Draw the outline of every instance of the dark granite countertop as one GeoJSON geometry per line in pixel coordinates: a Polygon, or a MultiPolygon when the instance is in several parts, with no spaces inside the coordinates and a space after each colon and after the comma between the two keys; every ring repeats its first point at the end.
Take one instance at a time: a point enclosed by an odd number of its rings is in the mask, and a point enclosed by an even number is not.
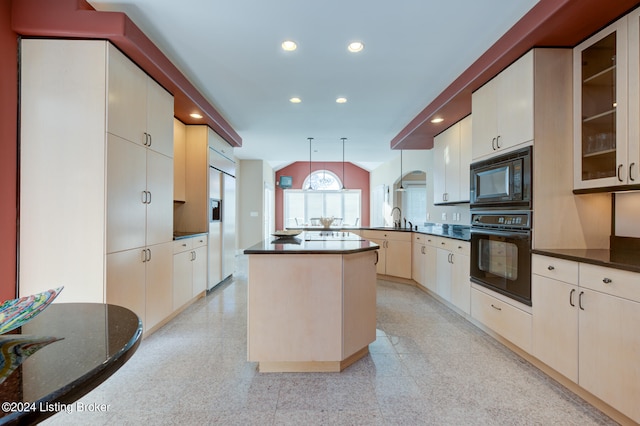
{"type": "Polygon", "coordinates": [[[295,237],[279,238],[274,237],[267,239],[244,250],[244,254],[346,254],[379,249],[378,245],[349,232],[340,232],[328,230],[331,235],[320,235],[328,233],[324,229],[322,233],[319,229],[318,231],[306,231],[295,237]]]}
{"type": "MultiPolygon", "coordinates": [[[[35,424],[65,408],[74,409],[73,403],[103,382],[123,365],[135,352],[140,344],[142,333],[142,322],[133,312],[120,306],[92,303],[53,303],[40,314],[17,330],[19,334],[37,336],[51,336],[63,339],[45,346],[30,356],[0,384],[0,399],[4,402],[13,403],[21,409],[8,409],[0,412],[0,424],[35,424]]],[[[97,407],[103,411],[105,407],[97,407]]]]}
{"type": "Polygon", "coordinates": [[[597,249],[533,249],[532,253],[553,257],[580,262],[636,272],[640,272],[640,250],[619,250],[597,249]]]}
{"type": "MultiPolygon", "coordinates": [[[[351,228],[337,227],[329,228],[329,231],[336,231],[343,230],[348,232],[351,231],[356,232],[360,230],[388,231],[401,232],[415,232],[423,234],[439,236],[466,241],[470,241],[470,227],[463,225],[451,225],[430,223],[432,224],[429,224],[414,226],[414,228],[376,227],[367,227],[351,228]]],[[[297,228],[293,227],[287,229],[299,229],[307,231],[319,231],[324,229],[321,227],[311,227],[297,228]]]]}

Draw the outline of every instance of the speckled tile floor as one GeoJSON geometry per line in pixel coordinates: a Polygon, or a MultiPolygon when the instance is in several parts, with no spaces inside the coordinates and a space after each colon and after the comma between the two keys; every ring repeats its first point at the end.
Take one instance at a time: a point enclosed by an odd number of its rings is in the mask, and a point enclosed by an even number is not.
{"type": "Polygon", "coordinates": [[[85,404],[110,404],[105,413],[86,412],[58,413],[44,423],[52,425],[172,425],[176,424],[257,425],[598,425],[615,424],[612,420],[561,386],[458,315],[415,287],[378,280],[377,341],[370,345],[370,354],[341,373],[258,374],[255,363],[246,362],[246,259],[240,256],[235,279],[216,288],[160,330],[143,341],[137,352],[128,363],[104,383],[82,399],[85,404]]]}

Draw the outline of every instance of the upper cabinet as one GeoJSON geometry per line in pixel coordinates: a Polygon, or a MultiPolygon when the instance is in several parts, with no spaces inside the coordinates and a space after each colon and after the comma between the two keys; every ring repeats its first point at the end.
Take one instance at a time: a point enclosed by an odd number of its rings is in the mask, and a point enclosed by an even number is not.
{"type": "Polygon", "coordinates": [[[108,94],[108,108],[107,131],[132,142],[140,144],[169,157],[173,157],[173,121],[167,121],[167,117],[173,118],[173,96],[160,86],[135,64],[118,51],[113,45],[108,44],[109,55],[108,94]]]}
{"type": "Polygon", "coordinates": [[[628,43],[627,19],[623,18],[589,38],[574,49],[574,188],[579,189],[605,187],[628,184],[633,167],[637,167],[637,160],[633,166],[628,158],[628,144],[630,140],[627,136],[628,126],[627,82],[629,55],[628,48],[634,43],[637,51],[638,39],[633,43],[628,43]]]}
{"type": "Polygon", "coordinates": [[[469,167],[471,160],[472,123],[470,115],[435,137],[434,142],[433,180],[434,184],[434,204],[449,204],[469,202],[469,167]]]}
{"type": "Polygon", "coordinates": [[[473,138],[472,159],[477,160],[518,145],[533,140],[534,106],[534,51],[530,51],[523,56],[474,93],[472,97],[472,111],[475,118],[472,132],[473,138]]]}

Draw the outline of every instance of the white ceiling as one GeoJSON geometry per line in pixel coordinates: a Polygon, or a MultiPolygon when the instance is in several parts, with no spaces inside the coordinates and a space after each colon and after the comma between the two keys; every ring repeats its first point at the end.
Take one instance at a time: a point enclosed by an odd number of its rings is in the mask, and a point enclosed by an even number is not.
{"type": "Polygon", "coordinates": [[[532,7],[538,0],[396,0],[179,0],[88,0],[98,10],[125,12],[202,93],[243,139],[243,146],[234,151],[239,159],[265,159],[276,169],[293,162],[309,160],[308,137],[314,137],[312,161],[342,161],[342,137],[346,137],[345,159],[370,170],[400,154],[390,149],[390,142],[410,121],[532,7]],[[347,43],[362,40],[366,48],[359,54],[348,53],[347,43]],[[279,46],[286,39],[296,40],[299,48],[294,52],[283,52],[279,46]],[[303,103],[293,105],[287,100],[294,96],[300,97],[303,103]],[[347,104],[336,104],[338,95],[348,97],[347,104]]]}

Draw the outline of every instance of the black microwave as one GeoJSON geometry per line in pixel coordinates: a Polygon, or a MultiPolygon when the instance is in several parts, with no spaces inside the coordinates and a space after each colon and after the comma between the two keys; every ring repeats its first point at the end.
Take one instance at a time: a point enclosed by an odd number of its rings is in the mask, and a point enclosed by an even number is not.
{"type": "Polygon", "coordinates": [[[523,149],[471,164],[470,169],[470,208],[479,208],[495,207],[506,208],[520,208],[531,209],[532,197],[532,191],[531,187],[532,179],[531,173],[532,167],[532,147],[527,147],[523,149]]]}

